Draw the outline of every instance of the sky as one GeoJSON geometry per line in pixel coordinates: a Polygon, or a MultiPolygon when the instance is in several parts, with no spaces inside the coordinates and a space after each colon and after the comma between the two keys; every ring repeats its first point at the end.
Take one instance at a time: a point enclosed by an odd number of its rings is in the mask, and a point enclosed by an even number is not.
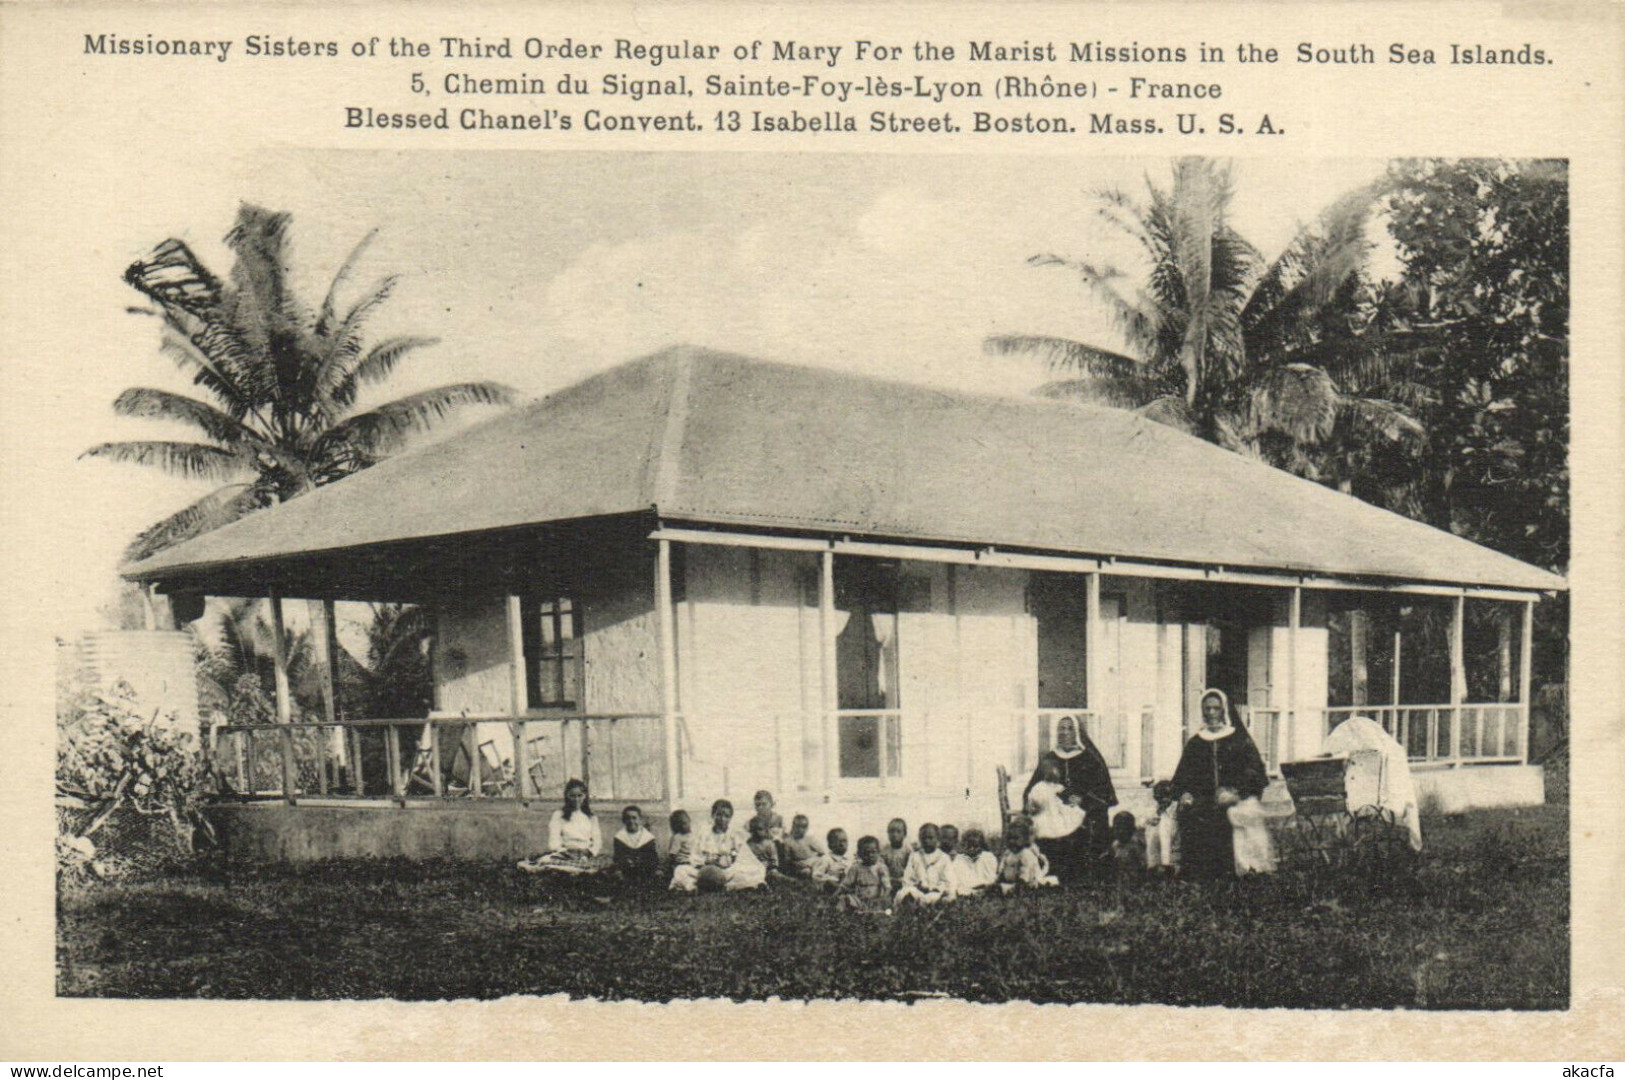
{"type": "MultiPolygon", "coordinates": [[[[370,152],[298,150],[268,153],[196,173],[162,162],[98,188],[97,230],[64,226],[62,260],[41,271],[43,285],[70,297],[73,314],[50,344],[62,365],[40,395],[42,453],[30,463],[46,472],[62,544],[53,562],[56,633],[65,637],[95,626],[115,587],[119,551],[135,532],[209,490],[132,466],[76,458],[87,447],[108,440],[187,437],[185,430],[112,415],[111,400],[132,384],[197,392],[157,349],[157,321],[126,311],[140,299],[119,276],[165,237],[181,237],[222,276],[232,263],[222,243],[240,200],[291,212],[294,284],[315,305],[357,241],[377,230],[356,268],[351,294],[388,273],[401,276],[397,290],[370,325],[375,336],[425,333],[441,340],[405,362],[372,402],[450,381],[493,378],[529,397],[555,391],[604,368],[675,343],[705,345],[766,358],[989,392],[1024,393],[1044,378],[1035,362],[986,356],[980,344],[990,333],[1052,333],[1109,346],[1120,344],[1105,313],[1068,270],[1027,266],[1030,256],[1047,253],[1136,269],[1135,250],[1097,217],[1099,191],[1144,192],[1146,178],[1167,183],[1168,159],[812,154],[607,154],[370,152]]],[[[1236,160],[1233,224],[1270,258],[1335,198],[1381,174],[1382,160],[1236,160]]]]}

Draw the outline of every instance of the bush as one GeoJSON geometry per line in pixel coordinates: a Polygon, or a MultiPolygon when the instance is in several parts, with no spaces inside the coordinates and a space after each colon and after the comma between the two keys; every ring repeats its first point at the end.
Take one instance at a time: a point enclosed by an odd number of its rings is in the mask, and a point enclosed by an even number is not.
{"type": "Polygon", "coordinates": [[[200,811],[204,773],[197,738],[177,725],[172,715],[140,715],[130,688],[122,683],[111,692],[88,688],[79,690],[59,711],[56,780],[59,832],[57,846],[59,874],[71,879],[114,876],[144,865],[169,862],[193,853],[197,831],[209,829],[200,811]]]}

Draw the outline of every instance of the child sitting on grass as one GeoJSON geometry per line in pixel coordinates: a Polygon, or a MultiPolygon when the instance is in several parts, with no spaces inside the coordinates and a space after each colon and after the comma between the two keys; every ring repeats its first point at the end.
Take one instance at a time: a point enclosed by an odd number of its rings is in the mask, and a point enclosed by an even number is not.
{"type": "Polygon", "coordinates": [[[887,842],[881,849],[880,858],[885,863],[893,883],[900,885],[913,847],[908,837],[908,826],[904,819],[894,818],[887,825],[887,842]]]}
{"type": "Polygon", "coordinates": [[[939,836],[939,847],[952,861],[957,851],[960,837],[959,831],[955,825],[949,824],[942,824],[938,826],[939,836]]]}
{"type": "Polygon", "coordinates": [[[953,856],[950,868],[950,886],[954,897],[980,895],[996,883],[998,876],[998,860],[986,847],[985,837],[981,829],[971,828],[965,831],[963,839],[963,850],[953,856]]]}
{"type": "Polygon", "coordinates": [[[770,840],[776,843],[784,836],[784,824],[782,816],[775,811],[775,801],[772,793],[764,789],[757,791],[753,799],[755,813],[752,822],[759,822],[770,840]]]}
{"type": "Polygon", "coordinates": [[[845,830],[837,827],[830,830],[827,835],[827,851],[813,866],[810,877],[814,884],[826,890],[832,890],[839,887],[853,862],[848,852],[848,839],[845,830]]]}
{"type": "Polygon", "coordinates": [[[730,801],[722,798],[712,805],[712,828],[695,839],[688,863],[675,868],[670,887],[674,891],[692,892],[698,889],[740,891],[758,888],[765,884],[765,869],[752,853],[744,836],[732,828],[733,807],[730,801]]]}
{"type": "Polygon", "coordinates": [[[1012,820],[1006,830],[1006,850],[1000,862],[998,876],[999,888],[1003,894],[1008,895],[1018,890],[1059,885],[1057,879],[1049,873],[1048,859],[1033,845],[1031,822],[1019,817],[1012,820]]]}
{"type": "Polygon", "coordinates": [[[789,833],[780,843],[780,870],[787,876],[802,880],[810,879],[815,865],[826,853],[822,844],[809,834],[810,822],[806,814],[798,814],[793,817],[789,833]]]}
{"type": "Polygon", "coordinates": [[[1131,812],[1121,811],[1112,819],[1112,856],[1120,879],[1142,876],[1146,871],[1148,854],[1145,842],[1140,837],[1135,818],[1131,812]]]}
{"type": "Polygon", "coordinates": [[[910,900],[922,905],[931,905],[952,897],[949,887],[948,875],[950,859],[939,847],[940,835],[937,825],[925,822],[918,831],[919,847],[910,854],[903,876],[902,885],[896,896],[896,905],[910,900]]]}
{"type": "Polygon", "coordinates": [[[666,853],[666,870],[670,872],[690,861],[694,843],[690,816],[687,811],[679,809],[672,812],[669,818],[670,837],[666,853]]]}
{"type": "Polygon", "coordinates": [[[779,867],[778,845],[769,834],[769,828],[759,816],[751,819],[747,824],[749,835],[748,847],[751,852],[763,866],[765,875],[769,878],[780,876],[779,867]]]}
{"type": "Polygon", "coordinates": [[[852,910],[875,913],[889,913],[887,906],[891,893],[889,873],[880,858],[880,843],[874,836],[863,836],[857,844],[857,860],[848,868],[838,889],[841,903],[852,910]]]}
{"type": "Polygon", "coordinates": [[[621,816],[622,828],[613,838],[613,867],[618,876],[629,885],[646,887],[659,881],[660,865],[658,846],[654,835],[644,827],[640,808],[634,804],[624,808],[621,816]]]}

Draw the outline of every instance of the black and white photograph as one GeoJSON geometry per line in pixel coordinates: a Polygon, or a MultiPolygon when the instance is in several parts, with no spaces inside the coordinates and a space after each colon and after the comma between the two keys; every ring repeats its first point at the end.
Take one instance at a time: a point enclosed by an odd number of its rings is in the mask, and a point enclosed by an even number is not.
{"type": "Polygon", "coordinates": [[[1562,157],[1365,156],[1349,142],[1335,156],[454,151],[268,147],[217,168],[204,198],[126,174],[92,250],[64,251],[74,287],[59,356],[75,374],[46,425],[61,485],[49,519],[56,674],[54,992],[58,999],[812,1001],[1556,1012],[1571,1007],[1570,639],[1570,584],[1570,162],[1562,157]]]}

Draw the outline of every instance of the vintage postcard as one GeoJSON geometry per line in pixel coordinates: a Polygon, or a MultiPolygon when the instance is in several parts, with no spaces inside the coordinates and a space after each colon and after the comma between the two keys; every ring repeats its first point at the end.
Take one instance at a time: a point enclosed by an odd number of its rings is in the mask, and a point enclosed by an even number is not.
{"type": "Polygon", "coordinates": [[[1621,1051],[1620,841],[1621,149],[1620,9],[1613,4],[991,5],[341,6],[0,5],[0,136],[5,248],[8,760],[4,788],[10,1059],[1145,1058],[1607,1059],[1621,1051]]]}

